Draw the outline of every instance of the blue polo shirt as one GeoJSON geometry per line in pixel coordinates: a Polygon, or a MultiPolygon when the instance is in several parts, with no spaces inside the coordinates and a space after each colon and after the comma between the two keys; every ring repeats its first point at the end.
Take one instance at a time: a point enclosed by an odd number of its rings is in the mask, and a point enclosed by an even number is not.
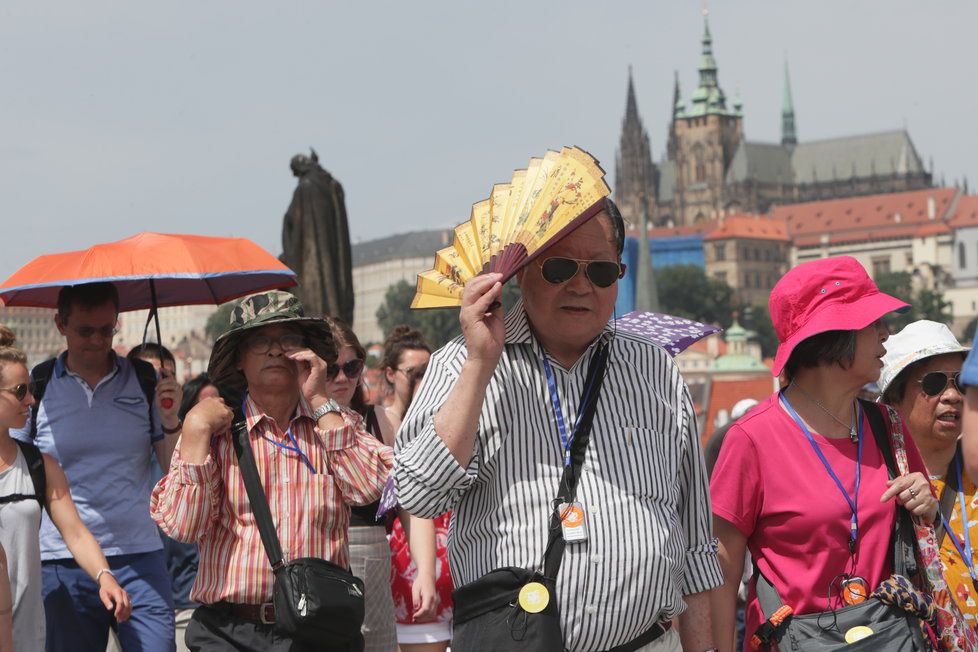
{"type": "MultiPolygon", "coordinates": [[[[130,361],[115,354],[115,366],[92,390],[82,378],[66,369],[66,352],[57,359],[40,405],[33,408],[38,410],[36,443],[42,451],[58,460],[68,479],[71,495],[80,516],[107,556],[150,552],[163,548],[158,531],[149,514],[149,502],[152,485],[153,443],[163,439],[159,417],[153,405],[155,432],[151,432],[147,400],[130,361]]],[[[71,554],[45,510],[42,520],[40,538],[42,560],[69,559],[71,554]]],[[[29,421],[24,429],[10,432],[15,438],[30,442],[29,421]]]]}

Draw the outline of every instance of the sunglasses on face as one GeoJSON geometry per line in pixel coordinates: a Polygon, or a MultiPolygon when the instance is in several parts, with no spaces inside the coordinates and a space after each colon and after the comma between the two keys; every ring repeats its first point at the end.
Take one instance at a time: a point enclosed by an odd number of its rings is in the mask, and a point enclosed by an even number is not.
{"type": "Polygon", "coordinates": [[[303,348],[305,344],[305,339],[302,335],[295,333],[285,333],[277,338],[273,338],[266,335],[257,335],[246,341],[246,346],[249,352],[258,355],[267,353],[271,348],[273,343],[278,343],[280,349],[284,352],[291,352],[303,348]]]}
{"type": "Polygon", "coordinates": [[[926,373],[919,381],[923,392],[930,397],[938,396],[944,392],[949,381],[953,382],[955,389],[963,395],[964,391],[960,382],[960,372],[954,372],[952,373],[937,371],[926,373]]]}
{"type": "Polygon", "coordinates": [[[17,401],[23,401],[29,391],[33,396],[33,389],[34,391],[33,383],[22,383],[10,388],[0,388],[0,391],[12,393],[17,401]]]}
{"type": "Polygon", "coordinates": [[[607,288],[616,282],[623,274],[623,269],[616,261],[600,260],[583,260],[560,257],[551,257],[544,260],[540,266],[543,278],[548,282],[556,285],[564,283],[572,279],[578,272],[583,265],[585,269],[585,274],[592,284],[599,288],[607,288]]]}
{"type": "Polygon", "coordinates": [[[360,375],[364,367],[364,361],[360,359],[356,358],[342,364],[334,363],[327,365],[326,372],[326,377],[328,381],[334,380],[338,375],[341,370],[348,379],[355,379],[360,375]]]}
{"type": "Polygon", "coordinates": [[[109,338],[114,336],[118,332],[118,328],[114,325],[107,325],[99,327],[87,326],[82,326],[74,328],[75,331],[78,336],[84,339],[90,338],[97,333],[99,335],[104,338],[109,338]]]}

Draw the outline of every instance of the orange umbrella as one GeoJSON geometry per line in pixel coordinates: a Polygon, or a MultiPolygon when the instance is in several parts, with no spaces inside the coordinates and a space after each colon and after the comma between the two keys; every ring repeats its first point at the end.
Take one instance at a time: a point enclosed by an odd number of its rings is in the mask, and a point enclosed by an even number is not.
{"type": "Polygon", "coordinates": [[[104,281],[112,282],[119,289],[120,311],[151,308],[149,320],[156,319],[157,342],[161,342],[157,308],[180,305],[218,304],[253,293],[296,285],[295,273],[268,252],[247,239],[152,233],[142,233],[120,241],[97,245],[84,250],[39,256],[21,268],[0,285],[0,305],[56,308],[58,293],[62,287],[104,281]]]}
{"type": "Polygon", "coordinates": [[[180,305],[219,304],[251,293],[296,285],[295,274],[275,257],[247,239],[151,233],[142,233],[120,241],[97,245],[85,250],[39,256],[21,268],[0,285],[0,304],[13,306],[56,307],[59,289],[65,286],[104,281],[113,282],[119,289],[121,311],[180,305]]]}

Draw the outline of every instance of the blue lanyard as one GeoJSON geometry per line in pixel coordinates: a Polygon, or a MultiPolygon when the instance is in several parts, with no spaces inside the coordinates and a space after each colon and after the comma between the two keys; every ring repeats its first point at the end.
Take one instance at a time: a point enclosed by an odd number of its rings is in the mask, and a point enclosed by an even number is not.
{"type": "MultiPolygon", "coordinates": [[[[963,488],[961,459],[960,451],[956,451],[954,458],[957,472],[957,491],[960,508],[960,516],[963,527],[963,547],[957,536],[952,530],[949,523],[943,513],[941,515],[946,534],[950,537],[953,544],[968,569],[974,584],[978,582],[974,568],[973,555],[970,539],[968,516],[966,512],[966,505],[963,488]]],[[[975,588],[978,589],[978,583],[975,588]]]]}
{"type": "Polygon", "coordinates": [[[843,495],[851,510],[849,549],[851,554],[855,554],[858,532],[858,499],[861,475],[861,462],[863,447],[863,421],[861,409],[857,408],[858,429],[856,470],[855,475],[855,496],[851,497],[841,482],[811,434],[809,430],[793,408],[782,390],[779,397],[785,407],[796,423],[801,429],[823,465],[843,495]]]}
{"type": "MultiPolygon", "coordinates": [[[[308,467],[312,474],[317,474],[315,467],[308,458],[302,451],[295,437],[292,432],[290,423],[289,428],[285,431],[292,445],[283,444],[267,437],[263,433],[262,438],[266,441],[280,448],[297,454],[303,463],[308,467]]],[[[241,410],[244,412],[244,405],[241,410]]],[[[248,400],[246,396],[245,402],[248,400]]]]}
{"type": "Polygon", "coordinates": [[[571,446],[583,416],[583,408],[587,404],[594,382],[593,377],[585,388],[584,394],[578,407],[578,412],[573,431],[569,436],[568,434],[557,391],[553,372],[546,353],[544,354],[543,361],[547,379],[549,393],[555,414],[559,433],[564,453],[564,461],[565,467],[571,467],[571,446]]]}

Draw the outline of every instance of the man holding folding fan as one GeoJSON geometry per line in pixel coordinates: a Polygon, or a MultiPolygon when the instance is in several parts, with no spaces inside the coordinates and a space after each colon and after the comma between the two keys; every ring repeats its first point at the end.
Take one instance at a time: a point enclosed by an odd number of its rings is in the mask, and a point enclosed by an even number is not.
{"type": "Polygon", "coordinates": [[[395,478],[402,506],[419,516],[432,517],[454,509],[449,551],[456,586],[456,628],[453,649],[566,649],[576,651],[710,650],[713,646],[706,592],[723,581],[711,532],[707,481],[691,399],[676,365],[664,350],[637,335],[615,332],[613,316],[625,229],[615,204],[605,199],[604,210],[552,245],[517,275],[523,298],[505,317],[499,305],[501,275],[488,273],[466,283],[460,317],[463,335],[433,354],[424,380],[399,432],[395,478]]]}

